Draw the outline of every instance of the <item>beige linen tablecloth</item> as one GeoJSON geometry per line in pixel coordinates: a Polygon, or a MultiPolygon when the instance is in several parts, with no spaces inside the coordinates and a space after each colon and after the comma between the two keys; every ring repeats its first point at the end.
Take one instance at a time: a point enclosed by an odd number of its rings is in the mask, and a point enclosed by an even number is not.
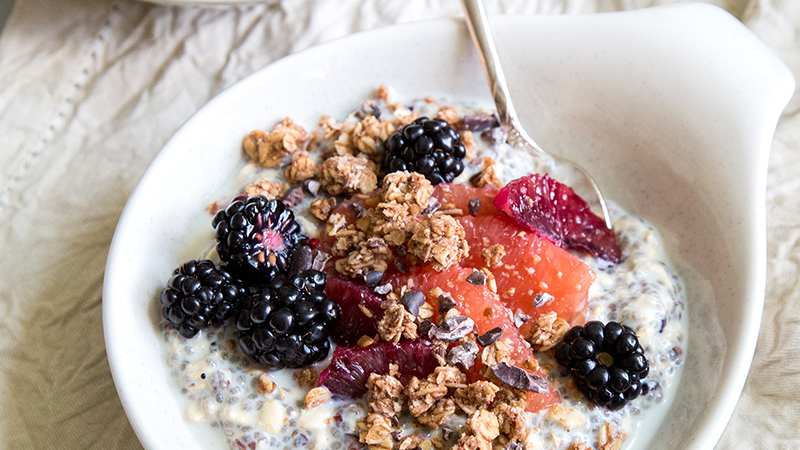
{"type": "MultiPolygon", "coordinates": [[[[101,291],[104,263],[115,225],[127,198],[153,157],[179,125],[218,91],[284,55],[333,38],[394,23],[460,15],[458,0],[290,0],[263,5],[215,8],[169,7],[123,0],[18,0],[0,41],[0,449],[141,449],[117,398],[106,360],[101,321],[101,291]]],[[[769,253],[766,307],[754,364],[741,400],[718,448],[800,449],[800,311],[796,308],[800,250],[800,122],[795,98],[780,121],[771,154],[767,197],[769,253]]],[[[800,4],[799,0],[719,0],[712,2],[735,14],[800,74],[800,4]]],[[[671,0],[510,0],[491,3],[489,12],[556,14],[628,9],[675,2],[671,0]]]]}

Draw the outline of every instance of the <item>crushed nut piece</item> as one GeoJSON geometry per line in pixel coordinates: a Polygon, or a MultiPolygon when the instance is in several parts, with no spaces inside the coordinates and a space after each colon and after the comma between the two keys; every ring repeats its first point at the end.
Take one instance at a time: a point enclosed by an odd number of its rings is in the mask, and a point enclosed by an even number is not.
{"type": "Polygon", "coordinates": [[[500,263],[506,252],[502,244],[495,244],[484,248],[481,252],[481,257],[483,258],[484,264],[488,267],[495,267],[500,263]]]}
{"type": "Polygon", "coordinates": [[[379,414],[386,417],[396,417],[401,411],[405,397],[402,385],[398,379],[391,374],[382,375],[371,373],[366,386],[368,390],[368,401],[371,412],[379,414]]]}
{"type": "Polygon", "coordinates": [[[499,388],[496,384],[488,381],[477,381],[470,384],[465,388],[456,389],[454,396],[455,403],[467,414],[472,414],[480,409],[486,409],[494,400],[499,388]]]}
{"type": "Polygon", "coordinates": [[[620,450],[626,439],[626,434],[610,423],[602,425],[598,433],[598,443],[601,450],[620,450]]]}
{"type": "Polygon", "coordinates": [[[321,186],[324,189],[331,195],[366,193],[373,191],[377,185],[377,178],[374,163],[362,157],[354,157],[350,155],[330,157],[322,164],[319,175],[321,186]]]}
{"type": "Polygon", "coordinates": [[[548,351],[562,341],[565,334],[570,328],[569,324],[564,320],[558,317],[556,313],[552,311],[548,313],[540,316],[535,319],[535,323],[531,327],[531,336],[529,340],[533,348],[537,351],[541,352],[548,351]]]}
{"type": "Polygon", "coordinates": [[[318,374],[313,367],[308,366],[293,374],[293,379],[297,382],[298,386],[311,388],[315,386],[317,382],[318,378],[318,374]]]}
{"type": "Polygon", "coordinates": [[[449,420],[455,411],[455,404],[453,400],[449,398],[441,398],[436,402],[434,406],[418,416],[417,417],[417,421],[421,424],[430,428],[435,429],[440,427],[449,420]]]}
{"type": "Polygon", "coordinates": [[[465,232],[463,226],[450,215],[434,215],[415,226],[408,246],[410,252],[425,262],[430,262],[435,270],[440,271],[453,266],[468,256],[469,246],[465,239],[465,232]]]}
{"type": "Polygon", "coordinates": [[[358,339],[357,343],[358,347],[363,348],[369,347],[371,345],[375,342],[375,339],[369,336],[363,335],[358,339]]]}
{"type": "Polygon", "coordinates": [[[368,445],[370,450],[387,450],[392,449],[394,444],[391,434],[392,425],[389,419],[379,414],[373,413],[368,415],[365,419],[357,423],[359,434],[359,441],[368,445]]]}
{"type": "Polygon", "coordinates": [[[327,199],[318,198],[311,203],[309,209],[312,214],[319,219],[324,221],[328,221],[334,208],[337,206],[337,199],[332,197],[327,199]]]}
{"type": "Polygon", "coordinates": [[[256,388],[258,393],[262,394],[272,393],[275,389],[276,385],[268,375],[267,373],[263,373],[256,379],[256,388]]]}
{"type": "Polygon", "coordinates": [[[245,188],[244,193],[246,196],[262,195],[270,200],[277,199],[282,199],[289,187],[286,183],[273,183],[262,177],[258,182],[249,185],[245,188]]]}
{"type": "Polygon", "coordinates": [[[296,154],[293,158],[290,166],[286,168],[285,175],[291,184],[298,184],[308,179],[310,179],[316,176],[317,170],[316,164],[306,151],[303,151],[296,154]]]}
{"type": "Polygon", "coordinates": [[[499,180],[495,163],[491,158],[484,157],[484,169],[470,178],[470,183],[477,188],[482,188],[489,184],[493,185],[499,188],[503,187],[503,183],[499,180]]]}
{"type": "Polygon", "coordinates": [[[277,166],[286,155],[299,150],[313,137],[290,119],[287,117],[280,123],[268,134],[256,129],[243,139],[243,147],[248,159],[257,162],[261,167],[270,168],[277,166]]]}
{"type": "Polygon", "coordinates": [[[325,386],[321,386],[310,389],[307,394],[304,401],[306,409],[312,409],[326,402],[331,399],[331,394],[325,386]]]}
{"type": "Polygon", "coordinates": [[[377,323],[377,329],[382,340],[397,343],[403,336],[407,339],[415,339],[418,337],[417,332],[417,326],[415,322],[415,316],[408,311],[402,304],[395,303],[385,310],[384,317],[377,323]]]}

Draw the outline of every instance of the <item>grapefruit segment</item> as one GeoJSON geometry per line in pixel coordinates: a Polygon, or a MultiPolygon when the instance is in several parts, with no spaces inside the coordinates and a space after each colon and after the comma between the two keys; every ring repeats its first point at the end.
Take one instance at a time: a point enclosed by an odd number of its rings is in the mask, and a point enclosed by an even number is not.
{"type": "MultiPolygon", "coordinates": [[[[532,232],[521,229],[511,220],[503,216],[489,216],[477,217],[463,216],[458,218],[463,227],[470,247],[470,256],[461,265],[475,267],[485,267],[481,254],[486,248],[496,244],[502,244],[505,254],[497,265],[489,268],[495,278],[499,298],[513,311],[520,311],[534,318],[540,315],[553,311],[572,325],[584,324],[589,288],[595,277],[594,272],[576,257],[549,241],[532,232]],[[541,293],[553,296],[551,300],[537,307],[534,301],[536,295],[541,293]]],[[[529,330],[531,320],[523,327],[524,335],[529,330]]]]}
{"type": "MultiPolygon", "coordinates": [[[[455,301],[457,309],[464,315],[472,319],[481,335],[496,327],[504,329],[501,339],[507,339],[511,350],[511,358],[515,365],[522,367],[522,362],[535,357],[531,349],[514,324],[513,314],[500,300],[497,295],[490,291],[485,285],[477,286],[470,284],[465,280],[474,270],[456,265],[439,273],[423,266],[418,266],[409,274],[396,276],[391,281],[396,290],[403,286],[424,292],[437,310],[437,298],[431,298],[430,292],[437,288],[447,294],[455,301]]],[[[558,393],[551,389],[549,392],[541,394],[528,392],[527,410],[533,412],[540,411],[548,406],[559,402],[558,393]]],[[[479,377],[480,361],[476,359],[476,364],[467,374],[472,381],[479,377]]],[[[539,371],[533,373],[544,378],[545,374],[539,371]]]]}
{"type": "Polygon", "coordinates": [[[468,213],[469,200],[476,199],[481,200],[481,206],[477,214],[479,216],[503,214],[493,203],[493,201],[498,192],[497,188],[491,185],[487,185],[482,188],[475,188],[465,184],[446,184],[442,183],[434,187],[433,195],[442,205],[453,204],[455,208],[463,210],[464,215],[468,213]]]}

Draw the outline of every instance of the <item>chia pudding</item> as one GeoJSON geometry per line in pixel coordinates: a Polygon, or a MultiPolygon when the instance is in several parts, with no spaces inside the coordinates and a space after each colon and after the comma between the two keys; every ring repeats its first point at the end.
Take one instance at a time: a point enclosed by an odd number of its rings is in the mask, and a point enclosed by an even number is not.
{"type": "MultiPolygon", "coordinates": [[[[232,449],[280,449],[423,448],[467,448],[458,438],[470,415],[458,409],[437,427],[422,426],[411,417],[407,408],[391,421],[390,439],[380,444],[363,442],[365,418],[371,414],[368,398],[344,399],[314,391],[322,397],[309,406],[309,394],[317,383],[317,377],[331,362],[333,350],[325,358],[305,368],[268,371],[240,350],[238,329],[231,320],[222,325],[212,325],[188,339],[166,322],[161,325],[169,368],[186,403],[186,420],[205,424],[223,435],[232,449]]],[[[620,322],[633,330],[650,366],[642,394],[617,411],[593,404],[576,386],[573,377],[554,358],[552,348],[534,353],[549,388],[558,392],[561,401],[523,417],[528,431],[521,442],[494,440],[495,448],[556,449],[610,449],[632,439],[655,407],[669,402],[681,371],[688,339],[683,286],[667,258],[657,230],[645,220],[627,213],[612,202],[610,212],[622,257],[619,264],[578,251],[569,251],[590,268],[596,278],[589,288],[585,321],[620,322]]],[[[467,184],[493,182],[503,185],[529,174],[540,162],[532,155],[515,151],[505,141],[505,136],[493,112],[458,103],[424,98],[405,105],[391,102],[387,90],[382,87],[377,98],[368,100],[340,122],[323,116],[316,131],[308,132],[289,120],[279,138],[283,145],[298,145],[299,151],[264,155],[245,137],[246,164],[234,177],[238,191],[208,206],[213,214],[240,193],[280,198],[290,205],[303,232],[310,240],[324,240],[327,220],[334,206],[327,203],[325,175],[320,173],[322,162],[336,155],[366,153],[368,162],[378,160],[390,132],[418,117],[440,117],[461,130],[462,141],[469,144],[462,171],[452,182],[467,184]],[[273,167],[264,168],[264,159],[273,158],[273,167]]],[[[206,252],[199,256],[219,263],[212,228],[208,231],[206,252]]],[[[340,198],[349,196],[347,190],[338,192],[329,179],[326,187],[340,198]]],[[[270,134],[260,133],[258,142],[268,141],[270,134]]],[[[468,215],[469,211],[452,211],[451,216],[468,215]]],[[[380,162],[370,162],[375,173],[380,162]]]]}

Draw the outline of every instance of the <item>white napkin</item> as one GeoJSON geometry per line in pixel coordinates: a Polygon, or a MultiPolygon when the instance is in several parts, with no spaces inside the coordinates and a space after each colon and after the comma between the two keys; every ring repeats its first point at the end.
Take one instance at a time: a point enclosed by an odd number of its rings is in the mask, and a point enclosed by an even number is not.
{"type": "MultiPolygon", "coordinates": [[[[105,357],[100,310],[103,267],[113,231],[124,203],[151,159],[186,118],[222,89],[284,55],[341,36],[394,23],[460,15],[460,6],[455,0],[295,0],[251,6],[208,8],[159,6],[123,0],[18,0],[0,40],[0,272],[0,448],[141,449],[118,401],[105,357]]],[[[750,379],[735,414],[718,448],[800,449],[800,356],[800,312],[794,306],[800,299],[797,291],[800,256],[800,182],[795,172],[800,168],[800,125],[795,98],[780,123],[771,155],[768,200],[769,276],[763,327],[750,379]]],[[[800,17],[800,4],[794,0],[720,0],[713,2],[741,18],[794,69],[800,68],[796,17],[800,17]]],[[[490,4],[490,12],[558,14],[626,9],[676,2],[672,0],[503,0],[490,4]]]]}

